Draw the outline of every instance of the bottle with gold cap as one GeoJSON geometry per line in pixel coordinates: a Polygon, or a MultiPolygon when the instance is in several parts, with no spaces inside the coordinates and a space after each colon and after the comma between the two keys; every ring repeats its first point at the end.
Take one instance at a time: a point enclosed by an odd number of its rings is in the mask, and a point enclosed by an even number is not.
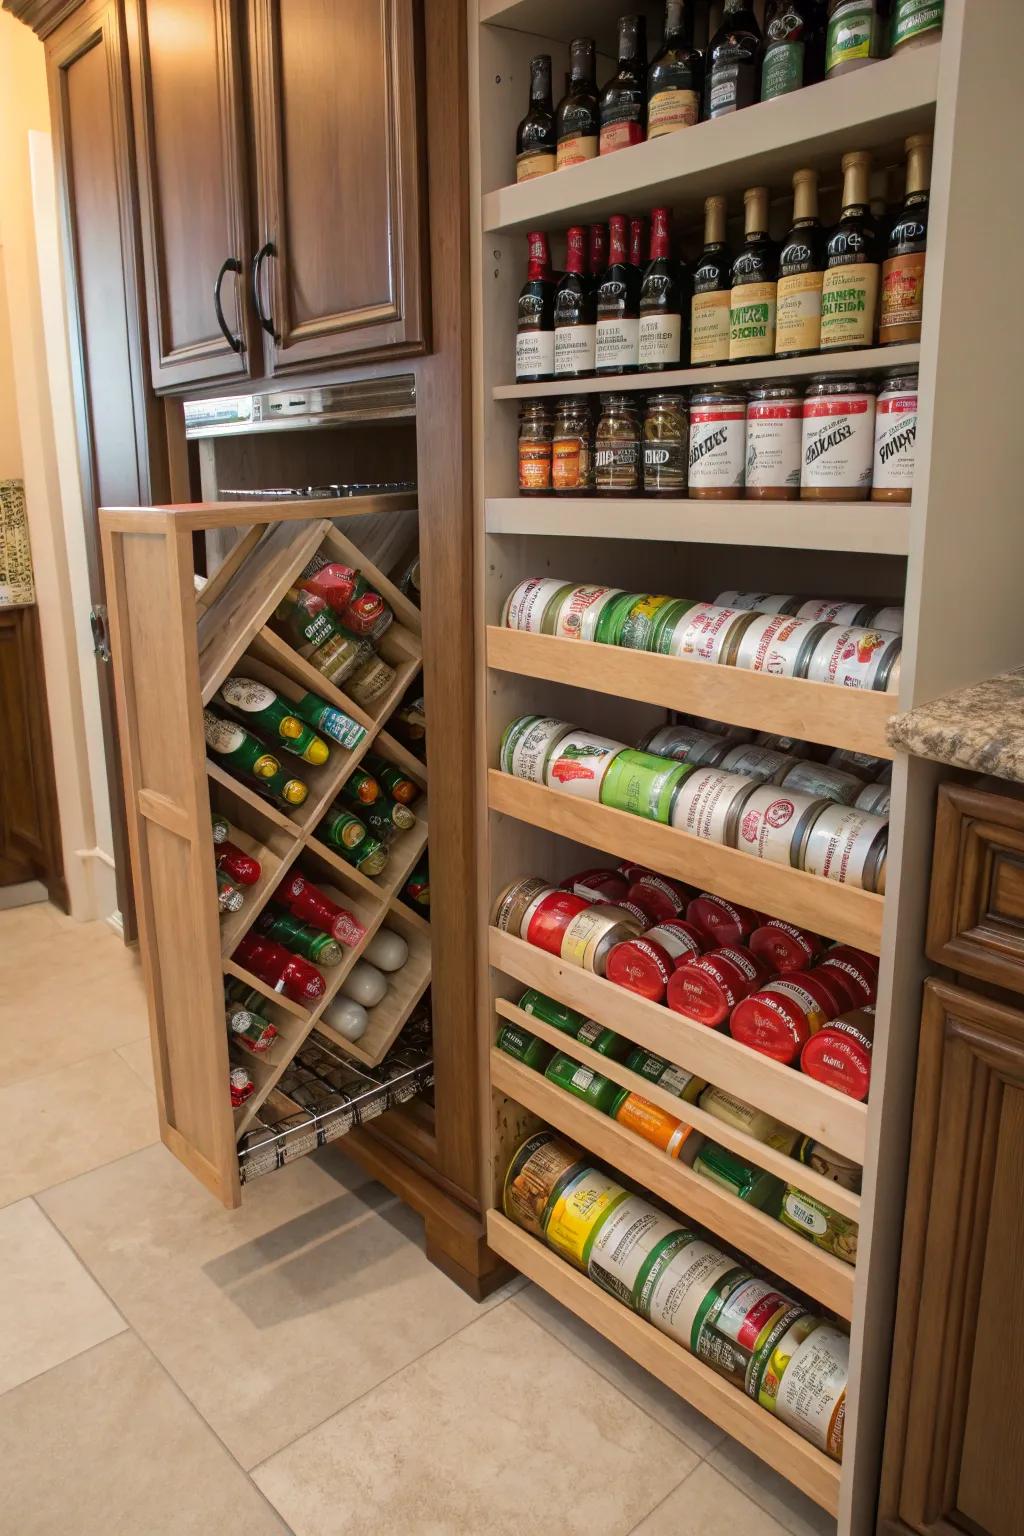
{"type": "Polygon", "coordinates": [[[308,789],[305,783],[289,775],[275,756],[266,749],[261,741],[235,722],[219,716],[212,710],[204,709],[204,733],[208,748],[220,758],[225,766],[253,781],[256,786],[267,794],[293,806],[301,805],[307,799],[308,789]]]}
{"type": "Polygon", "coordinates": [[[906,188],[902,212],[890,230],[886,258],[882,266],[879,341],[881,345],[920,341],[925,271],[931,154],[931,138],[928,134],[912,135],[906,140],[907,162],[906,188]]]}
{"type": "Polygon", "coordinates": [[[694,273],[691,306],[691,365],[700,366],[727,362],[729,358],[729,329],[731,274],[731,256],[726,239],[726,199],[721,196],[710,196],[705,201],[705,225],[703,253],[694,273]]]}
{"type": "Polygon", "coordinates": [[[747,189],[744,195],[745,219],[745,239],[732,264],[731,278],[729,359],[731,363],[773,357],[775,350],[777,290],[777,254],[768,232],[768,189],[764,187],[747,189]]]}
{"type": "Polygon", "coordinates": [[[225,680],[219,691],[219,698],[232,712],[246,723],[260,729],[269,737],[276,739],[284,750],[301,758],[312,766],[319,766],[328,760],[330,749],[311,727],[296,715],[272,688],[256,680],[240,676],[232,676],[225,680]]]}
{"type": "Polygon", "coordinates": [[[793,178],[794,198],[793,225],[782,246],[779,262],[775,353],[781,357],[799,356],[817,352],[820,344],[822,287],[824,259],[824,235],[818,215],[818,179],[815,170],[802,169],[795,172],[793,178]]]}
{"type": "Polygon", "coordinates": [[[870,347],[874,341],[880,268],[877,232],[870,208],[869,185],[872,158],[867,151],[854,151],[843,156],[844,189],[841,218],[827,241],[823,276],[820,348],[822,352],[870,347]]]}

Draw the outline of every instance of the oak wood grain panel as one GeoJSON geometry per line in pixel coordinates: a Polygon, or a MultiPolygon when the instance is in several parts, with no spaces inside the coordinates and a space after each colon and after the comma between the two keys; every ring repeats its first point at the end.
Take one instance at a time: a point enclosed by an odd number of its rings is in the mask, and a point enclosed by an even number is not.
{"type": "Polygon", "coordinates": [[[939,788],[933,869],[926,952],[934,962],[993,985],[1024,993],[1024,796],[1018,786],[1008,784],[989,787],[948,783],[939,788]]]}

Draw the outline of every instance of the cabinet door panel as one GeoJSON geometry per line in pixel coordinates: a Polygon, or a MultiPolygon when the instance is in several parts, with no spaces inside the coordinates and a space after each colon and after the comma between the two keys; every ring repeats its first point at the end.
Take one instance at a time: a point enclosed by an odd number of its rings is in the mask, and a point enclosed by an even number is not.
{"type": "Polygon", "coordinates": [[[238,0],[130,0],[127,6],[153,383],[159,389],[244,376],[250,371],[251,321],[246,292],[249,252],[241,91],[240,24],[238,0]],[[226,272],[220,285],[225,324],[244,350],[234,350],[218,323],[213,293],[219,271],[227,258],[238,262],[238,272],[226,272]]]}
{"type": "Polygon", "coordinates": [[[388,353],[420,351],[425,344],[422,255],[424,213],[418,123],[417,6],[405,0],[252,0],[253,116],[261,246],[272,246],[258,273],[268,371],[388,353]]]}

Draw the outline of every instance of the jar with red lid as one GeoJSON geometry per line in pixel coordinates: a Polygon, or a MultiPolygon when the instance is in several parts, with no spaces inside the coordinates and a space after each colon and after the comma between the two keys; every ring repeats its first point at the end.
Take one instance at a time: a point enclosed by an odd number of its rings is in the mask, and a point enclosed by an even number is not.
{"type": "Polygon", "coordinates": [[[788,1065],[796,1061],[804,1044],[836,1013],[835,995],[813,970],[774,979],[739,1002],[731,1013],[729,1027],[734,1038],[750,1048],[788,1065]]]}
{"type": "Polygon", "coordinates": [[[667,1004],[672,1010],[709,1027],[716,1027],[725,1021],[737,1004],[767,979],[767,973],[759,961],[746,949],[736,946],[711,951],[678,967],[669,979],[667,991],[667,1004]]]}
{"type": "Polygon", "coordinates": [[[646,934],[618,944],[608,955],[606,973],[607,979],[652,1001],[662,1002],[672,975],[679,965],[700,956],[704,948],[704,942],[698,930],[683,919],[671,918],[650,929],[646,934]]]}
{"type": "Polygon", "coordinates": [[[752,953],[773,972],[781,974],[797,971],[805,971],[822,951],[824,942],[820,936],[778,918],[766,917],[762,925],[751,933],[747,942],[752,953]]]}
{"type": "Polygon", "coordinates": [[[740,944],[745,944],[748,937],[764,920],[760,913],[729,901],[715,894],[704,892],[689,902],[686,911],[686,919],[705,935],[709,944],[716,947],[740,944]]]}
{"type": "Polygon", "coordinates": [[[843,1014],[826,1025],[806,1042],[801,1052],[800,1067],[805,1074],[860,1102],[867,1098],[870,1084],[871,1061],[875,1024],[875,1010],[872,1005],[843,1014]]]}

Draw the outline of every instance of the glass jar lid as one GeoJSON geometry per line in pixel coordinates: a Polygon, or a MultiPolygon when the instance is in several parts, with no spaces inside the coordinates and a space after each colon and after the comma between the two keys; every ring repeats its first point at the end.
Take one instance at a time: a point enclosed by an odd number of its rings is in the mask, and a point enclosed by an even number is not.
{"type": "Polygon", "coordinates": [[[878,393],[876,384],[873,379],[859,377],[852,375],[816,374],[811,377],[807,389],[807,395],[835,395],[856,393],[873,394],[878,393]]]}

